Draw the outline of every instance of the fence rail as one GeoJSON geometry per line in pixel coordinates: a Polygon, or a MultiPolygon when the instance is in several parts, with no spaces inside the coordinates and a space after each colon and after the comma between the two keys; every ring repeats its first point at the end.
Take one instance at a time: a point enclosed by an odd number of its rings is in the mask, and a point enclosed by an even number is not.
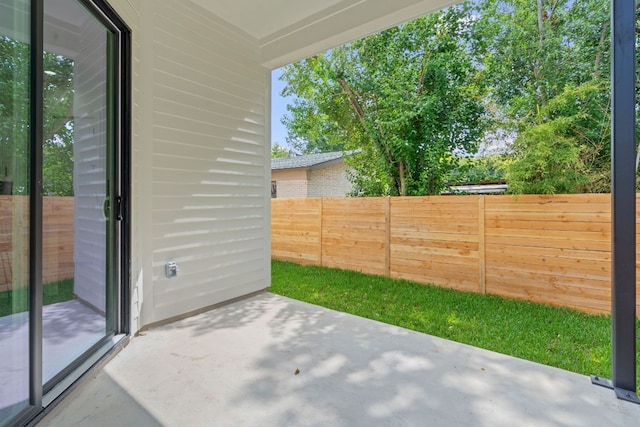
{"type": "MultiPolygon", "coordinates": [[[[594,313],[610,313],[611,237],[610,194],[585,194],[587,195],[455,196],[372,198],[272,199],[272,256],[276,259],[355,270],[367,273],[407,279],[461,290],[502,296],[573,308],[594,313]]],[[[640,221],[636,221],[636,229],[629,232],[640,233],[640,221]]],[[[636,310],[640,316],[640,298],[636,310]]]]}
{"type": "MultiPolygon", "coordinates": [[[[29,200],[27,196],[12,196],[2,195],[0,199],[0,292],[9,290],[16,286],[25,286],[28,282],[28,267],[29,257],[28,247],[29,231],[29,200]]],[[[74,197],[43,197],[43,283],[48,283],[74,277],[74,263],[73,256],[74,234],[73,218],[74,202],[74,197]]]]}

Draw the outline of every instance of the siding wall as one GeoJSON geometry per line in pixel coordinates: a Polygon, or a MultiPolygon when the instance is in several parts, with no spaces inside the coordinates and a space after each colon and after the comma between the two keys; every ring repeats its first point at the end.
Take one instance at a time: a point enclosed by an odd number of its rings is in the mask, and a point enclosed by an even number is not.
{"type": "MultiPolygon", "coordinates": [[[[75,235],[74,254],[75,271],[74,290],[78,297],[101,312],[106,311],[106,222],[103,212],[103,202],[106,196],[107,158],[106,96],[107,91],[106,58],[106,39],[101,25],[92,19],[87,19],[79,29],[78,52],[74,57],[74,82],[75,88],[74,111],[74,189],[75,201],[73,214],[75,235]]],[[[54,254],[45,252],[45,257],[54,254]]]]}
{"type": "Polygon", "coordinates": [[[269,105],[270,71],[261,66],[256,43],[209,13],[189,3],[172,0],[111,0],[112,4],[133,30],[133,46],[132,237],[132,326],[134,331],[140,326],[187,313],[268,287],[270,282],[270,264],[269,260],[270,188],[269,105]],[[175,259],[180,269],[178,277],[165,279],[165,262],[175,259]]]}

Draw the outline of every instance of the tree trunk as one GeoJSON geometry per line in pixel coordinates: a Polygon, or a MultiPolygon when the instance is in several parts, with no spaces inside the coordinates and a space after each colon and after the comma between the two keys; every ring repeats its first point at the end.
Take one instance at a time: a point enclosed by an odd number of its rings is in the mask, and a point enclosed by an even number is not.
{"type": "Polygon", "coordinates": [[[544,50],[544,25],[545,13],[543,7],[542,0],[537,0],[537,10],[538,32],[538,47],[539,51],[535,62],[533,71],[536,88],[538,92],[539,102],[539,106],[546,104],[546,95],[544,89],[541,84],[542,76],[542,57],[544,50]]]}

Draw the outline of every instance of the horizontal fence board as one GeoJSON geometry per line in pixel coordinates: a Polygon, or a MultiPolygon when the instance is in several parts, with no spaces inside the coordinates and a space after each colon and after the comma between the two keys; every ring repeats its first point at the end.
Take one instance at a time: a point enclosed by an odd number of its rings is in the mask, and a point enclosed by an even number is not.
{"type": "MultiPolygon", "coordinates": [[[[542,232],[561,230],[568,231],[580,231],[587,232],[610,233],[611,226],[610,222],[576,222],[544,221],[530,221],[514,219],[513,220],[495,219],[487,219],[485,222],[486,227],[493,229],[529,229],[538,230],[542,232]]],[[[640,232],[640,223],[636,231],[640,232]]]]}
{"type": "Polygon", "coordinates": [[[577,250],[591,250],[601,252],[611,252],[611,243],[607,241],[579,240],[563,239],[557,239],[541,236],[536,238],[530,237],[528,238],[524,237],[502,236],[487,235],[486,240],[487,248],[490,248],[490,245],[503,248],[503,250],[508,251],[510,247],[518,246],[523,247],[536,247],[543,248],[547,247],[556,248],[563,248],[577,250]]]}
{"type": "MultiPolygon", "coordinates": [[[[43,219],[43,233],[42,250],[43,254],[42,279],[45,284],[74,277],[74,226],[73,222],[74,208],[74,197],[43,197],[42,201],[43,219]]],[[[17,272],[12,268],[17,256],[21,258],[26,268],[28,265],[28,251],[21,255],[14,253],[14,235],[22,235],[24,240],[23,247],[28,248],[29,217],[28,212],[29,207],[28,196],[19,196],[1,195],[0,200],[0,291],[7,291],[22,285],[17,283],[13,284],[14,276],[17,272]]]]}
{"type": "MultiPolygon", "coordinates": [[[[610,309],[611,257],[611,203],[609,194],[584,194],[580,195],[531,195],[394,197],[390,198],[292,199],[274,199],[272,203],[273,243],[274,258],[282,258],[281,246],[293,253],[306,253],[305,260],[315,259],[318,264],[405,279],[468,291],[486,293],[579,309],[587,312],[608,313],[610,309]],[[309,243],[294,236],[304,230],[316,239],[309,243]],[[309,216],[304,224],[296,219],[298,215],[309,216]]],[[[640,244],[640,217],[635,230],[640,244]]],[[[637,254],[637,271],[640,279],[640,254],[637,254]]],[[[640,197],[635,201],[640,213],[640,197]]]]}
{"type": "Polygon", "coordinates": [[[610,233],[602,232],[603,233],[595,232],[569,231],[561,230],[554,230],[553,233],[542,233],[538,230],[528,229],[495,228],[486,231],[486,236],[504,236],[520,238],[542,238],[552,240],[584,240],[600,242],[603,241],[610,242],[610,233]]]}
{"type": "Polygon", "coordinates": [[[566,259],[573,259],[603,261],[611,262],[611,255],[610,251],[600,251],[576,250],[564,248],[520,246],[512,246],[506,247],[492,246],[491,248],[486,250],[487,253],[492,252],[496,254],[495,257],[501,257],[508,248],[509,254],[518,254],[532,256],[536,256],[566,259]]]}
{"type": "Polygon", "coordinates": [[[429,275],[422,272],[418,272],[415,274],[408,272],[400,272],[392,271],[389,277],[396,279],[403,279],[425,284],[437,286],[468,292],[479,292],[477,282],[473,281],[462,281],[450,278],[446,275],[429,276],[429,275]]]}
{"type": "Polygon", "coordinates": [[[503,262],[505,266],[511,268],[521,265],[533,265],[545,268],[551,268],[558,267],[570,269],[573,268],[579,271],[586,270],[600,271],[606,274],[610,274],[610,263],[603,260],[587,260],[579,258],[565,258],[549,256],[508,252],[510,253],[486,251],[487,265],[491,262],[503,262]]]}
{"type": "Polygon", "coordinates": [[[529,212],[518,212],[498,211],[494,212],[486,211],[486,219],[490,220],[494,219],[509,220],[517,219],[531,221],[538,221],[543,222],[547,221],[558,222],[611,222],[611,213],[573,212],[529,212]]]}
{"type": "Polygon", "coordinates": [[[588,289],[597,289],[610,294],[610,280],[595,280],[591,278],[560,276],[549,271],[535,272],[521,270],[497,269],[492,269],[487,276],[487,280],[491,280],[491,283],[510,283],[511,285],[523,283],[542,283],[555,284],[569,286],[579,289],[585,288],[588,289]]]}

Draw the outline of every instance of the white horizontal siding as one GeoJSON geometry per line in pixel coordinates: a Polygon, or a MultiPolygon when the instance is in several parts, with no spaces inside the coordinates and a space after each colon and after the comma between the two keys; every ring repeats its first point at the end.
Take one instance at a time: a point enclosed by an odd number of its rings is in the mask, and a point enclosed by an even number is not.
{"type": "Polygon", "coordinates": [[[74,79],[75,91],[74,114],[74,251],[74,291],[77,297],[101,312],[106,312],[106,258],[107,254],[106,235],[106,221],[103,214],[103,202],[106,196],[107,162],[107,133],[106,129],[107,107],[106,92],[107,88],[106,61],[106,37],[99,23],[87,15],[86,20],[80,24],[77,46],[78,52],[74,57],[74,79]]]}
{"type": "Polygon", "coordinates": [[[240,32],[197,6],[176,0],[144,1],[112,0],[113,5],[133,29],[133,195],[132,254],[133,316],[139,315],[138,326],[177,316],[268,287],[270,282],[269,237],[269,194],[268,190],[270,151],[268,145],[269,71],[261,66],[257,45],[240,32]],[[165,264],[170,258],[178,263],[180,271],[176,278],[165,279],[165,264]]]}

